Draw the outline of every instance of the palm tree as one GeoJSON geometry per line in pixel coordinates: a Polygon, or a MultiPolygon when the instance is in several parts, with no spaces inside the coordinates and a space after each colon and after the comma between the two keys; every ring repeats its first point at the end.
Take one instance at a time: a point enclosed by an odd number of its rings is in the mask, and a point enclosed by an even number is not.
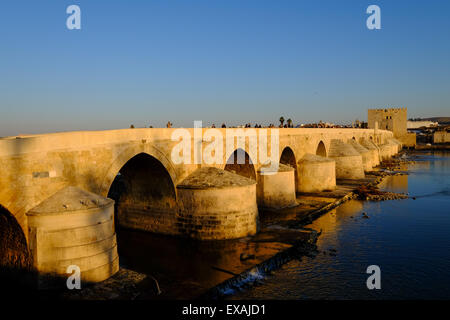
{"type": "Polygon", "coordinates": [[[283,116],[281,116],[279,120],[281,124],[281,126],[282,128],[285,120],[283,116]]]}
{"type": "Polygon", "coordinates": [[[288,127],[291,128],[292,128],[292,125],[293,121],[289,118],[287,121],[288,127]]]}

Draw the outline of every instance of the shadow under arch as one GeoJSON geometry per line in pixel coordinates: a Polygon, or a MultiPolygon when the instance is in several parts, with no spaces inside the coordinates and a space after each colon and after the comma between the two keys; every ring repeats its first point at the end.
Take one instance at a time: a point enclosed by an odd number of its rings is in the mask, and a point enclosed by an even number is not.
{"type": "Polygon", "coordinates": [[[109,189],[108,196],[116,201],[116,212],[118,213],[122,210],[128,207],[139,208],[147,210],[170,210],[176,207],[176,194],[175,187],[170,174],[163,164],[156,158],[146,153],[139,153],[131,158],[121,167],[109,189]]]}
{"type": "Polygon", "coordinates": [[[297,186],[298,182],[297,180],[298,176],[297,169],[297,164],[295,155],[292,149],[288,146],[283,149],[283,150],[280,157],[280,163],[283,164],[287,165],[293,168],[294,168],[295,187],[297,191],[297,186]]]}
{"type": "Polygon", "coordinates": [[[252,179],[256,181],[256,171],[252,161],[250,157],[246,151],[240,148],[234,151],[229,157],[224,168],[224,170],[232,172],[248,178],[252,179]]]}
{"type": "Polygon", "coordinates": [[[14,286],[19,284],[23,284],[25,274],[31,271],[32,263],[26,238],[22,228],[12,214],[4,207],[0,205],[0,276],[1,286],[14,286]]]}
{"type": "Polygon", "coordinates": [[[160,162],[163,166],[170,176],[172,183],[174,186],[177,180],[177,175],[172,163],[165,155],[165,154],[156,148],[150,145],[146,145],[142,146],[132,146],[128,148],[123,151],[114,159],[109,168],[106,174],[103,179],[102,183],[100,187],[99,194],[106,197],[110,190],[113,182],[116,178],[118,174],[128,161],[140,154],[146,154],[154,158],[160,162]]]}
{"type": "Polygon", "coordinates": [[[324,157],[327,157],[327,153],[325,145],[323,141],[320,141],[316,149],[316,155],[324,157]]]}

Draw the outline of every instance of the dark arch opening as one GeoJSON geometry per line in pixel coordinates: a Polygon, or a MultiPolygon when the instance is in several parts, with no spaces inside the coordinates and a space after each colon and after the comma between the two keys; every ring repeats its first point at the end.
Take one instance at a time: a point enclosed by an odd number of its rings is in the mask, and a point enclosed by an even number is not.
{"type": "Polygon", "coordinates": [[[162,163],[154,157],[144,153],[141,153],[128,160],[120,170],[113,182],[108,193],[108,197],[115,200],[115,216],[120,225],[122,222],[134,220],[130,215],[145,215],[147,225],[148,223],[150,228],[152,223],[159,224],[164,219],[163,214],[171,214],[175,215],[176,201],[176,195],[175,188],[170,175],[162,163]]]}
{"type": "Polygon", "coordinates": [[[316,155],[324,157],[327,157],[326,149],[324,144],[323,141],[320,141],[316,150],[316,155]]]}
{"type": "Polygon", "coordinates": [[[7,209],[0,205],[0,276],[1,286],[11,286],[28,284],[25,282],[24,275],[28,273],[31,269],[31,260],[25,236],[21,227],[15,218],[7,209]]]}
{"type": "Polygon", "coordinates": [[[256,175],[255,168],[252,161],[247,153],[242,149],[236,149],[230,156],[225,166],[224,170],[232,172],[251,179],[256,180],[256,175]]]}
{"type": "Polygon", "coordinates": [[[285,147],[282,152],[280,159],[280,163],[286,165],[290,166],[290,167],[294,168],[295,173],[294,171],[295,184],[296,189],[297,191],[297,168],[296,159],[294,153],[290,147],[285,147]]]}

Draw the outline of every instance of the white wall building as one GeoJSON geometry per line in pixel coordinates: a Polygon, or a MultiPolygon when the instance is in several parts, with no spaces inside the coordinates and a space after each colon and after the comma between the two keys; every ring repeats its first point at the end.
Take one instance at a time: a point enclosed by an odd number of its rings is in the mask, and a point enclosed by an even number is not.
{"type": "Polygon", "coordinates": [[[416,129],[422,127],[433,127],[438,126],[438,122],[426,121],[407,121],[407,129],[416,129]]]}

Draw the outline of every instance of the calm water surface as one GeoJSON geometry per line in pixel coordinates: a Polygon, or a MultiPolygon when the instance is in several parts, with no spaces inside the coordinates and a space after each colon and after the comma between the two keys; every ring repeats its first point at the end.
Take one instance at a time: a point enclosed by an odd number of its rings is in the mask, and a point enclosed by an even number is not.
{"type": "Polygon", "coordinates": [[[234,294],[233,299],[450,299],[450,153],[435,152],[416,154],[416,163],[408,165],[409,176],[395,176],[387,178],[381,186],[385,190],[400,192],[408,192],[417,199],[398,200],[379,202],[349,201],[330,213],[323,216],[307,227],[324,231],[318,241],[319,254],[314,258],[303,257],[301,261],[293,260],[266,278],[263,283],[248,290],[234,294]],[[366,286],[366,268],[370,265],[378,265],[381,269],[381,290],[368,290],[366,286]],[[337,250],[336,255],[323,254],[330,249],[337,250]],[[362,212],[366,212],[371,218],[363,220],[362,212]]]}

